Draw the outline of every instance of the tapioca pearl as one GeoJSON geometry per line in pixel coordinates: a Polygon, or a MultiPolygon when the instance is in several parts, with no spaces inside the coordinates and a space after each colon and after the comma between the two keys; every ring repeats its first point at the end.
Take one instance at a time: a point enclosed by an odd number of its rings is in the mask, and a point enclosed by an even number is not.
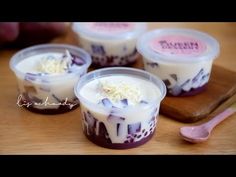
{"type": "Polygon", "coordinates": [[[138,139],[142,137],[142,135],[138,135],[137,137],[138,139]]]}
{"type": "Polygon", "coordinates": [[[122,61],[121,61],[117,64],[122,65],[123,65],[122,61]]]}
{"type": "Polygon", "coordinates": [[[114,59],[114,57],[112,56],[106,56],[107,63],[113,63],[114,59]]]}
{"type": "Polygon", "coordinates": [[[96,61],[100,62],[101,60],[101,58],[100,57],[96,57],[96,61]]]}
{"type": "Polygon", "coordinates": [[[120,59],[119,56],[113,56],[113,60],[116,61],[120,59]]]}
{"type": "Polygon", "coordinates": [[[139,136],[138,134],[134,139],[135,141],[136,142],[142,139],[142,135],[139,136]]]}
{"type": "Polygon", "coordinates": [[[137,136],[136,140],[139,141],[142,139],[143,139],[144,135],[143,137],[143,134],[141,134],[137,136]]]}
{"type": "Polygon", "coordinates": [[[127,140],[123,143],[129,143],[129,141],[127,140]]]}
{"type": "Polygon", "coordinates": [[[146,137],[148,133],[147,130],[144,134],[145,138],[146,137]]]}
{"type": "Polygon", "coordinates": [[[115,65],[119,65],[119,60],[113,60],[113,64],[115,65]]]}
{"type": "Polygon", "coordinates": [[[123,57],[121,59],[120,57],[119,63],[120,65],[124,65],[125,61],[123,57]]]}
{"type": "Polygon", "coordinates": [[[154,122],[155,116],[152,116],[151,119],[150,118],[148,122],[149,124],[154,122]]]}
{"type": "Polygon", "coordinates": [[[155,122],[154,123],[153,127],[155,127],[157,123],[157,121],[155,122]]]}

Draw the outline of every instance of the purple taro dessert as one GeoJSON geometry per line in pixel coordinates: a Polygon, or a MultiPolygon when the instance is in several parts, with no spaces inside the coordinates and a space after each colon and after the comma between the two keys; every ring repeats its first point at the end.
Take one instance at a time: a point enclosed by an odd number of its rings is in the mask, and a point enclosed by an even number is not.
{"type": "Polygon", "coordinates": [[[207,34],[198,31],[187,29],[159,29],[147,33],[140,37],[137,44],[137,50],[142,54],[143,58],[144,66],[145,70],[161,78],[164,82],[167,88],[167,95],[172,96],[186,96],[195,95],[203,91],[206,87],[209,80],[213,61],[219,54],[219,45],[217,41],[212,37],[207,34]]]}
{"type": "Polygon", "coordinates": [[[75,95],[79,98],[81,107],[83,131],[87,138],[96,144],[103,147],[117,149],[125,149],[135,147],[145,143],[153,136],[157,123],[160,104],[166,93],[166,88],[163,82],[156,77],[142,70],[119,67],[102,69],[91,72],[83,76],[75,88],[75,95]]]}
{"type": "Polygon", "coordinates": [[[45,114],[55,114],[67,112],[74,109],[80,105],[73,91],[74,86],[78,81],[82,75],[86,73],[88,68],[91,63],[91,59],[88,53],[81,49],[70,45],[52,44],[47,44],[45,45],[39,45],[27,48],[15,54],[10,61],[10,67],[14,72],[18,81],[19,95],[17,101],[17,105],[20,107],[25,107],[29,110],[35,112],[45,114]]]}
{"type": "Polygon", "coordinates": [[[135,62],[139,55],[136,49],[136,44],[138,36],[142,34],[146,29],[146,23],[110,22],[96,22],[92,23],[73,23],[73,29],[78,35],[79,43],[85,50],[91,54],[92,58],[92,62],[93,66],[97,67],[116,66],[123,66],[132,64],[135,62]]]}

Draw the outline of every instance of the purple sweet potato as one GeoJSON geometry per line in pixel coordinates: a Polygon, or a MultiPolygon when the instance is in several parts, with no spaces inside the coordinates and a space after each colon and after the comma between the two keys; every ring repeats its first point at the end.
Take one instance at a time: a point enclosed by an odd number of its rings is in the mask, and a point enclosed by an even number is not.
{"type": "Polygon", "coordinates": [[[8,43],[14,41],[17,37],[19,33],[19,24],[15,22],[1,22],[0,25],[0,45],[6,43],[8,43]]]}
{"type": "Polygon", "coordinates": [[[65,23],[49,22],[23,22],[25,23],[20,23],[20,33],[16,41],[15,41],[17,45],[27,46],[42,43],[48,42],[50,40],[60,35],[66,34],[65,33],[67,28],[66,27],[65,23]]]}
{"type": "Polygon", "coordinates": [[[67,30],[67,26],[65,23],[61,22],[24,22],[20,23],[14,22],[6,22],[4,23],[0,23],[0,45],[13,46],[20,47],[24,47],[36,44],[44,43],[48,42],[54,38],[61,35],[65,34],[67,30]]]}

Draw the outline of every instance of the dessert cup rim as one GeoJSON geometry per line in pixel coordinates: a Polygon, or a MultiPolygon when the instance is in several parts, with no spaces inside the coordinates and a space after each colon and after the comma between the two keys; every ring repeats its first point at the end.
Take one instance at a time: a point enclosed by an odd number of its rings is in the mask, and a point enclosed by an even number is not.
{"type": "Polygon", "coordinates": [[[94,38],[98,39],[109,40],[107,41],[116,40],[127,39],[137,37],[147,29],[147,24],[143,22],[135,22],[136,26],[134,30],[126,32],[124,32],[120,34],[110,34],[112,35],[106,34],[101,34],[87,30],[88,29],[84,28],[84,24],[86,24],[86,22],[75,22],[72,24],[72,28],[74,32],[80,35],[84,35],[85,36],[94,38]]]}
{"type": "Polygon", "coordinates": [[[9,64],[11,69],[17,76],[20,75],[24,75],[28,72],[23,72],[17,69],[16,66],[19,62],[16,61],[25,53],[40,50],[38,49],[43,49],[52,48],[53,51],[54,47],[56,49],[63,49],[73,50],[78,53],[78,56],[82,58],[85,62],[85,64],[84,64],[75,71],[70,73],[53,75],[47,74],[49,75],[36,76],[34,77],[52,79],[58,80],[62,78],[69,77],[76,75],[88,69],[92,62],[91,56],[84,50],[78,47],[73,45],[63,44],[41,44],[37,45],[34,45],[23,49],[17,52],[11,57],[10,62],[9,64]],[[16,65],[15,62],[17,62],[18,63],[16,65]]]}
{"type": "Polygon", "coordinates": [[[219,42],[213,37],[207,33],[192,29],[188,28],[158,28],[160,29],[153,30],[146,33],[142,35],[141,36],[138,40],[136,46],[139,53],[141,54],[146,58],[154,62],[158,62],[158,61],[170,63],[196,63],[204,61],[214,60],[219,56],[220,50],[219,42]],[[158,53],[151,49],[147,43],[151,41],[154,37],[160,36],[164,35],[173,34],[178,34],[189,35],[201,40],[202,41],[207,44],[210,48],[208,51],[196,56],[180,56],[172,55],[174,56],[158,53]]]}
{"type": "Polygon", "coordinates": [[[137,75],[136,76],[137,77],[151,82],[160,90],[161,96],[155,99],[147,106],[143,106],[144,108],[148,108],[154,106],[162,101],[166,95],[167,89],[166,91],[166,87],[163,81],[158,77],[152,74],[147,72],[140,69],[136,69],[127,67],[109,67],[107,68],[100,69],[87,73],[81,77],[74,87],[74,92],[76,96],[80,101],[81,102],[91,106],[103,109],[114,109],[123,110],[127,108],[135,108],[138,106],[129,106],[125,108],[107,108],[101,105],[91,102],[85,98],[80,94],[80,91],[83,87],[85,85],[91,81],[96,79],[99,77],[104,77],[109,76],[120,75],[120,73],[116,73],[115,75],[115,71],[129,71],[133,73],[125,73],[121,75],[133,76],[131,75],[135,76],[135,73],[143,74],[141,75],[143,76],[137,75]],[[114,72],[111,74],[97,74],[100,72],[104,72],[109,71],[109,70],[114,72]],[[88,77],[92,77],[88,79],[87,80],[88,77]],[[153,81],[154,79],[155,81],[155,82],[153,81]]]}

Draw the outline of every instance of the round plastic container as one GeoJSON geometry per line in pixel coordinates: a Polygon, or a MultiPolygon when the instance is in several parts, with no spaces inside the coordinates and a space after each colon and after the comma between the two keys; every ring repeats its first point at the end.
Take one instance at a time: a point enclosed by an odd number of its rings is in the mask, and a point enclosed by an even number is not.
{"type": "Polygon", "coordinates": [[[81,107],[83,131],[87,138],[94,143],[103,147],[115,149],[124,149],[136,147],[145,143],[152,137],[156,128],[160,104],[166,94],[166,88],[164,83],[160,79],[153,75],[141,70],[122,67],[110,67],[112,68],[101,69],[91,72],[90,72],[83,76],[75,87],[75,95],[79,98],[81,107]],[[130,84],[133,82],[139,83],[146,93],[151,94],[150,96],[151,100],[148,101],[140,100],[137,104],[131,105],[129,99],[124,99],[126,103],[124,107],[118,107],[110,102],[108,98],[104,98],[96,100],[98,97],[99,90],[94,91],[95,94],[87,93],[88,97],[86,95],[84,91],[95,90],[102,79],[109,79],[118,83],[117,79],[124,80],[128,78],[127,83],[130,84]],[[95,83],[94,87],[89,85],[95,83]]]}
{"type": "Polygon", "coordinates": [[[136,47],[137,38],[146,30],[147,26],[145,23],[118,22],[101,22],[80,23],[76,22],[78,23],[73,23],[73,30],[78,36],[79,41],[79,45],[91,54],[93,66],[97,67],[116,66],[124,66],[129,65],[134,63],[139,56],[136,47]]]}
{"type": "Polygon", "coordinates": [[[26,48],[18,52],[11,58],[10,62],[10,66],[11,70],[15,73],[18,83],[19,95],[17,99],[17,105],[20,107],[24,107],[33,112],[45,114],[55,114],[67,112],[74,109],[79,106],[78,100],[74,94],[73,90],[75,85],[83,74],[87,73],[87,70],[91,63],[91,58],[89,54],[83,50],[77,47],[69,45],[55,44],[46,44],[44,45],[38,45],[26,48]],[[65,54],[64,53],[67,49],[73,58],[73,66],[75,66],[73,70],[62,74],[48,74],[36,73],[32,72],[32,68],[37,67],[39,63],[35,63],[40,60],[34,60],[34,57],[40,56],[45,54],[45,56],[54,54],[61,55],[65,54]]]}
{"type": "Polygon", "coordinates": [[[152,31],[145,34],[140,37],[137,43],[137,50],[142,54],[143,58],[144,66],[145,70],[161,78],[164,82],[167,88],[167,95],[172,96],[186,96],[195,95],[203,91],[206,87],[209,80],[213,61],[219,54],[219,44],[214,38],[209,35],[205,33],[194,30],[188,29],[160,29],[152,31]]]}

